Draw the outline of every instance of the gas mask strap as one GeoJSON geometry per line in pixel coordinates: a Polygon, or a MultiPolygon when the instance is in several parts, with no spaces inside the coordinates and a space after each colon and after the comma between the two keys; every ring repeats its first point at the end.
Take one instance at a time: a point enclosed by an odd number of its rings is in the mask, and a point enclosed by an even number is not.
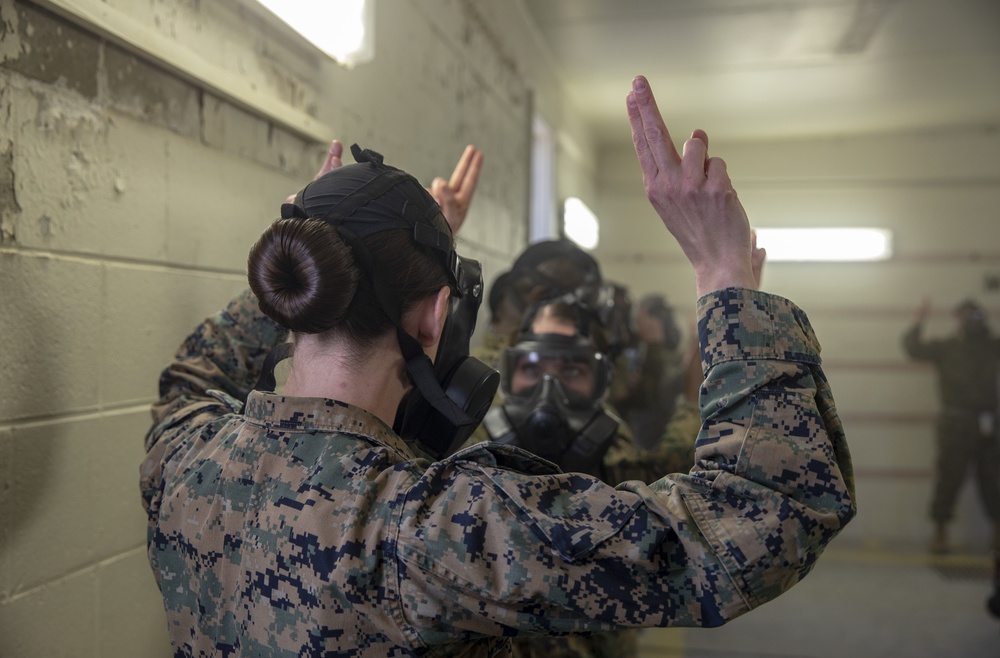
{"type": "Polygon", "coordinates": [[[560,467],[566,472],[592,472],[600,463],[620,424],[618,419],[602,409],[591,420],[572,442],[568,447],[559,462],[560,467]]]}
{"type": "Polygon", "coordinates": [[[380,305],[396,328],[397,340],[406,364],[406,370],[413,383],[429,404],[451,423],[460,427],[476,422],[448,397],[434,373],[433,364],[414,337],[408,334],[402,327],[401,309],[399,302],[380,281],[369,250],[355,233],[341,225],[339,229],[341,234],[350,247],[363,272],[372,284],[380,305]]]}
{"type": "Polygon", "coordinates": [[[476,422],[447,395],[435,375],[432,362],[413,337],[397,325],[397,339],[406,364],[407,373],[425,400],[449,422],[457,427],[463,427],[476,422]]]}
{"type": "MultiPolygon", "coordinates": [[[[276,380],[274,372],[276,365],[281,361],[292,356],[294,345],[290,342],[285,342],[279,344],[272,348],[265,358],[262,369],[257,381],[252,390],[272,392],[276,389],[276,380]]],[[[245,410],[246,404],[245,399],[241,413],[245,410]]]]}
{"type": "Polygon", "coordinates": [[[273,392],[276,386],[276,382],[274,372],[277,363],[292,356],[294,344],[290,342],[285,342],[276,346],[270,351],[265,359],[262,370],[257,382],[254,387],[254,390],[273,392]]]}
{"type": "Polygon", "coordinates": [[[412,180],[408,173],[397,170],[387,170],[352,192],[337,204],[329,209],[320,219],[328,221],[334,221],[351,217],[358,209],[387,193],[401,183],[412,180]]]}

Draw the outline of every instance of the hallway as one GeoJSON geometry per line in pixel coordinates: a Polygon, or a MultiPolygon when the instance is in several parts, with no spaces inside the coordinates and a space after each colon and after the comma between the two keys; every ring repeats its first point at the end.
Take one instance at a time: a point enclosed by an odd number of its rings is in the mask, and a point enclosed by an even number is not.
{"type": "Polygon", "coordinates": [[[782,597],[719,629],[655,629],[642,632],[640,658],[893,658],[995,658],[1000,655],[1000,621],[988,614],[985,604],[991,593],[991,563],[984,553],[951,555],[935,558],[918,551],[840,548],[834,543],[808,577],[782,597]]]}

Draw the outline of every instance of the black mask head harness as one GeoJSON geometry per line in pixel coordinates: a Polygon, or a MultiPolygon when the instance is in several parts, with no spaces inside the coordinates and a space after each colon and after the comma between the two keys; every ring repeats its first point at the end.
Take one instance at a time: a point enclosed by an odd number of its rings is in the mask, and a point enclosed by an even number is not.
{"type": "MultiPolygon", "coordinates": [[[[480,263],[456,255],[450,236],[434,226],[432,220],[442,214],[439,206],[412,175],[383,163],[383,155],[354,145],[350,148],[358,164],[343,166],[318,178],[300,191],[292,203],[282,205],[282,219],[320,219],[334,225],[353,253],[354,258],[373,288],[379,305],[396,328],[397,338],[413,388],[400,404],[394,424],[396,433],[436,459],[451,453],[465,441],[485,415],[500,383],[497,371],[469,355],[469,344],[484,290],[480,263]],[[410,231],[414,243],[422,246],[442,264],[452,289],[449,311],[433,364],[416,340],[402,328],[402,305],[383,281],[364,240],[373,234],[388,230],[410,231]]],[[[269,358],[257,387],[267,391],[274,388],[273,364],[290,354],[290,346],[280,346],[269,358]]]]}

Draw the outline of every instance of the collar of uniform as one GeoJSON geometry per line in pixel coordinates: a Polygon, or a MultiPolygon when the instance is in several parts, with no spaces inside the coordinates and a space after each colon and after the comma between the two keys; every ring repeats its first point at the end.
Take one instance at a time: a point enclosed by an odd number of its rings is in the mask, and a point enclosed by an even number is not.
{"type": "Polygon", "coordinates": [[[335,433],[347,433],[369,437],[403,454],[405,458],[412,459],[414,455],[409,446],[388,426],[378,418],[364,409],[340,401],[324,398],[302,397],[292,397],[259,391],[252,391],[247,400],[245,418],[247,422],[269,428],[277,428],[290,431],[317,431],[335,433]]]}

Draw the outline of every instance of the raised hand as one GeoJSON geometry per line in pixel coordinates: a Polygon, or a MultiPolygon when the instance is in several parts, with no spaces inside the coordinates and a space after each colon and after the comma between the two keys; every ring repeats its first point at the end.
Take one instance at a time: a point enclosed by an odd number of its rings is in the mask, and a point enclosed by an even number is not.
{"type": "MultiPolygon", "coordinates": [[[[313,178],[314,181],[327,173],[342,166],[343,145],[339,140],[333,139],[330,143],[326,157],[320,168],[313,178]]],[[[286,197],[284,203],[292,203],[297,192],[286,197]]]]}
{"type": "Polygon", "coordinates": [[[468,145],[459,160],[449,181],[439,177],[434,179],[428,191],[441,207],[443,213],[454,234],[458,232],[465,220],[478,180],[483,161],[483,153],[479,151],[472,145],[468,145]]]}
{"type": "Polygon", "coordinates": [[[645,77],[637,76],[626,101],[634,146],[642,172],[647,197],[667,228],[675,238],[694,268],[698,296],[726,287],[756,288],[751,258],[752,242],[749,222],[729,179],[724,161],[707,155],[708,138],[704,131],[696,130],[683,146],[682,156],[677,153],[645,77]]]}

